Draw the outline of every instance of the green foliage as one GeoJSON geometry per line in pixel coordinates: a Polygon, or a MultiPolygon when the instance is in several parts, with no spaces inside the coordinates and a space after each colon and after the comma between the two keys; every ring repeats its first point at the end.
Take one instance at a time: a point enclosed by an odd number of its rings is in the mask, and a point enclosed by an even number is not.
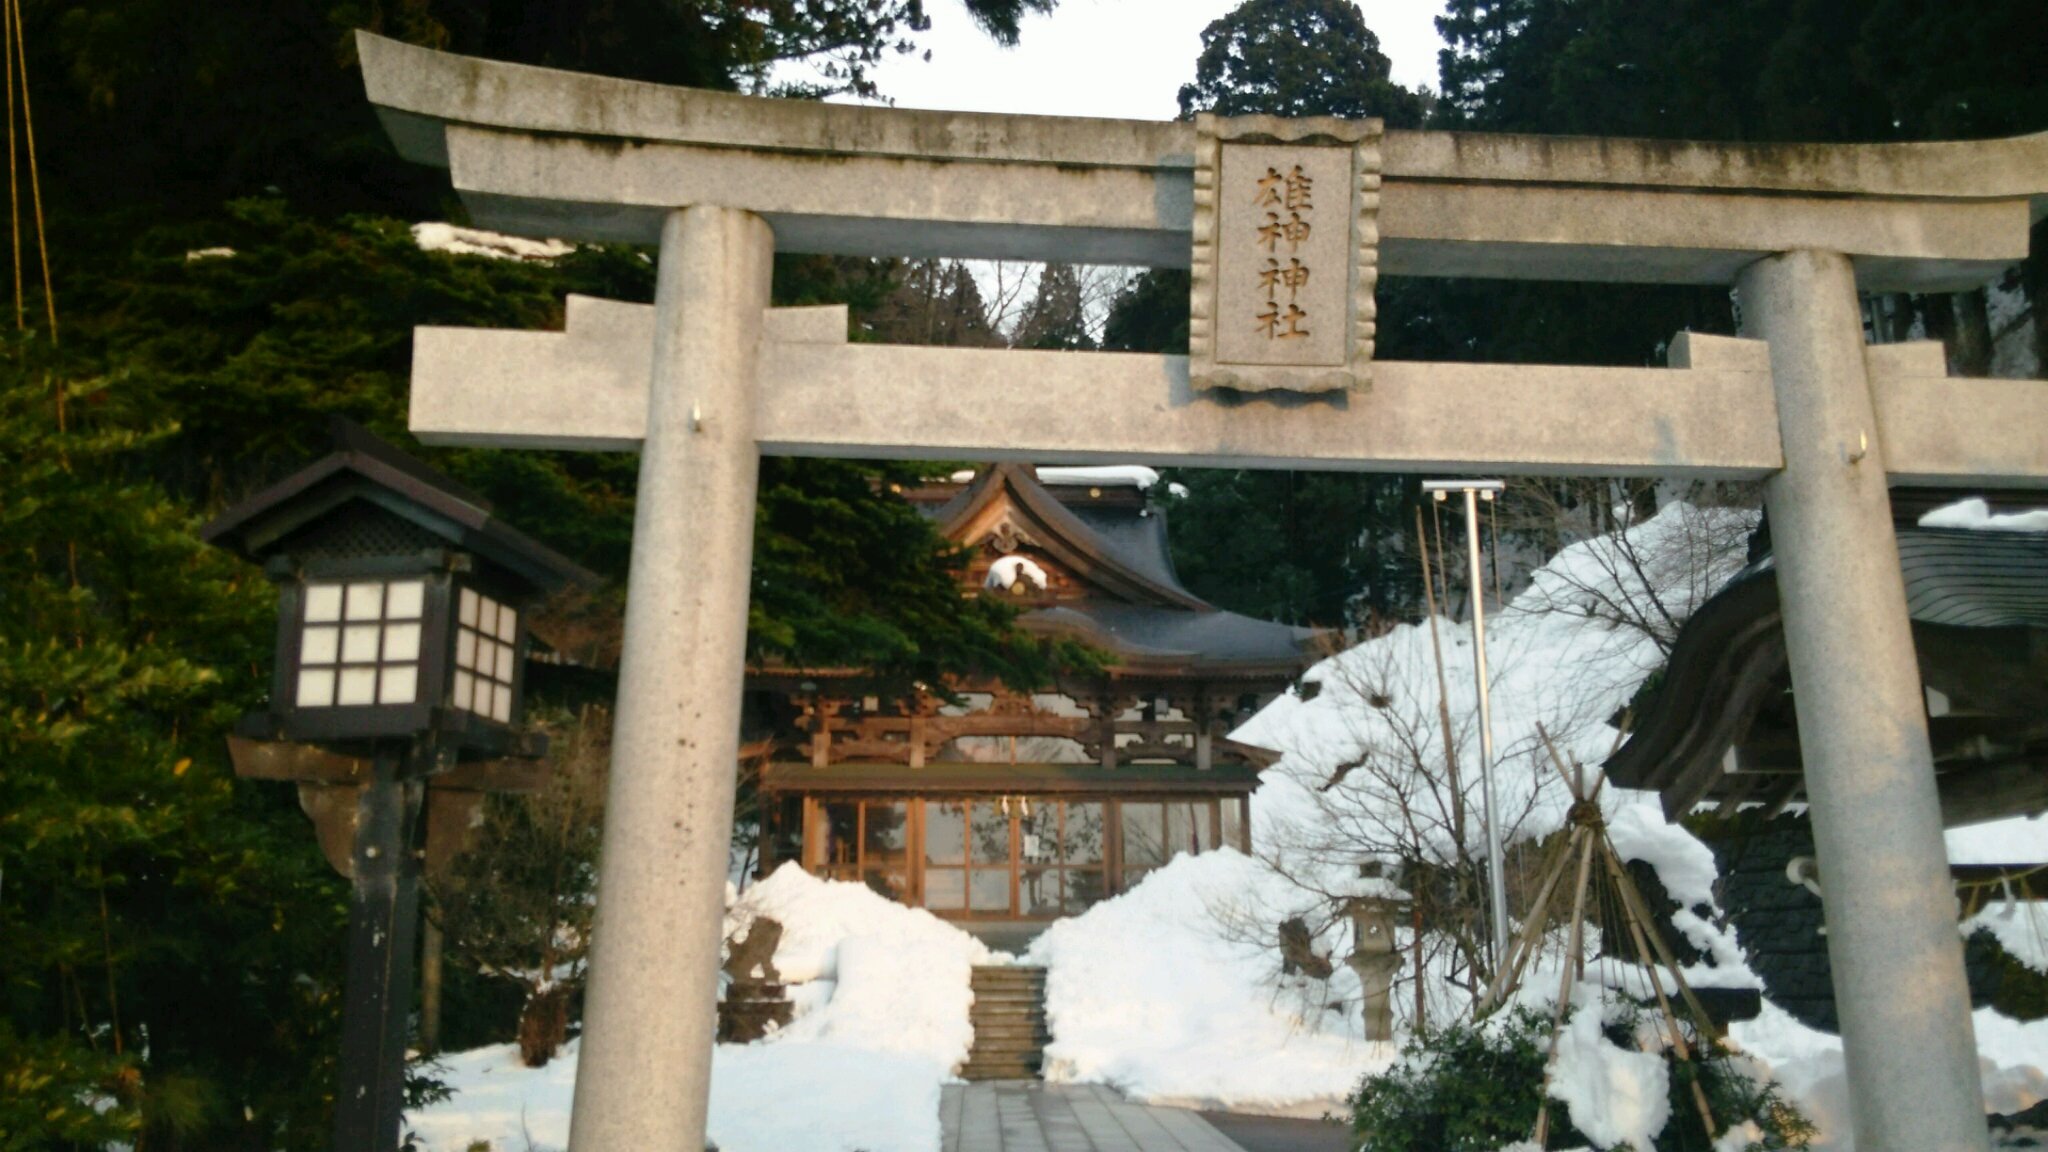
{"type": "MultiPolygon", "coordinates": [[[[41,1098],[101,1102],[106,1123],[124,1125],[158,1149],[214,1147],[256,1139],[276,1148],[315,1148],[325,1137],[325,1056],[337,1040],[338,940],[347,911],[341,887],[319,858],[289,795],[235,783],[225,758],[226,727],[262,691],[274,621],[274,594],[254,573],[195,539],[195,518],[146,477],[142,464],[171,434],[138,418],[132,396],[100,380],[81,380],[35,344],[14,341],[0,373],[0,463],[9,473],[0,508],[10,546],[0,551],[0,759],[0,871],[6,878],[0,920],[0,1025],[21,1038],[8,1073],[41,1098]]],[[[80,1131],[53,1120],[41,1130],[9,1132],[10,1147],[62,1147],[80,1131]]]]}
{"type": "Polygon", "coordinates": [[[1350,118],[1380,117],[1392,128],[1419,128],[1427,108],[1426,98],[1391,81],[1391,64],[1352,0],[1248,0],[1204,29],[1195,80],[1179,89],[1179,105],[1184,118],[1205,111],[1223,115],[1336,116],[1350,118]]]}
{"type": "Polygon", "coordinates": [[[1909,139],[2011,134],[2048,126],[2048,10],[2030,0],[1974,0],[1958,4],[1924,0],[1684,0],[1647,7],[1618,0],[1451,0],[1438,26],[1448,45],[1441,57],[1441,119],[1453,127],[1698,139],[1815,141],[1909,139]]]}
{"type": "MultiPolygon", "coordinates": [[[[1531,1138],[1542,1099],[1552,1024],[1547,1017],[1520,1007],[1477,1024],[1461,1022],[1408,1042],[1398,1063],[1384,1074],[1366,1077],[1351,1099],[1353,1129],[1363,1152],[1487,1152],[1531,1138]]],[[[1754,1149],[1805,1149],[1816,1131],[1783,1097],[1774,1083],[1753,1077],[1748,1065],[1721,1051],[1683,1062],[1665,1048],[1672,1116],[1654,1142],[1657,1152],[1714,1152],[1714,1138],[1705,1134],[1690,1085],[1697,1079],[1721,1130],[1752,1121],[1764,1136],[1754,1149]]],[[[1583,1146],[1590,1142],[1572,1126],[1566,1107],[1553,1101],[1549,1109],[1549,1143],[1559,1147],[1583,1146]]],[[[1608,1039],[1630,1049],[1644,1016],[1633,1009],[1607,1025],[1608,1039]]]]}

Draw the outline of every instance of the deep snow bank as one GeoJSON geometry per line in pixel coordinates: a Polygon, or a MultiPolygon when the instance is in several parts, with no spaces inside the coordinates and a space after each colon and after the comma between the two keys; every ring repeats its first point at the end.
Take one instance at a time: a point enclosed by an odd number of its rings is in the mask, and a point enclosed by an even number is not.
{"type": "MultiPolygon", "coordinates": [[[[860,885],[819,880],[791,863],[748,890],[726,917],[728,938],[742,932],[756,916],[771,916],[785,927],[775,960],[798,1008],[793,1023],[772,1039],[755,1045],[719,1045],[714,1053],[709,1134],[724,1152],[938,1152],[940,1086],[965,1056],[972,1037],[968,1022],[970,966],[989,957],[984,945],[928,913],[889,901],[860,885]]],[[[497,1152],[566,1147],[577,1055],[574,1043],[544,1070],[521,1068],[514,1045],[495,1046],[447,1057],[443,1076],[456,1095],[407,1117],[427,1152],[465,1152],[478,1140],[497,1152]]]]}
{"type": "Polygon", "coordinates": [[[1336,1106],[1366,1072],[1384,1068],[1394,1056],[1393,1046],[1362,1040],[1354,1001],[1342,1013],[1323,1010],[1330,1000],[1356,998],[1357,980],[1344,968],[1328,983],[1281,976],[1276,948],[1258,938],[1310,903],[1301,891],[1249,856],[1225,848],[1202,856],[1179,856],[1130,891],[1053,925],[1030,947],[1026,960],[1049,966],[1047,999],[1054,1040],[1047,1049],[1047,1079],[1108,1083],[1143,1101],[1315,1116],[1336,1106]]]}

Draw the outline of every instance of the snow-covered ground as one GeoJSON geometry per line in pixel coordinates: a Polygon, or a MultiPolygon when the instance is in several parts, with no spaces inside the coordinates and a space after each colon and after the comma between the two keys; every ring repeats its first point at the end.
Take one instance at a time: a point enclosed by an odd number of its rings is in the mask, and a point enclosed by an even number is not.
{"type": "MultiPolygon", "coordinates": [[[[710,1136],[724,1152],[939,1152],[939,1087],[966,1055],[972,1035],[968,1022],[970,966],[989,959],[984,945],[928,913],[889,901],[858,884],[825,882],[788,864],[741,897],[728,916],[728,935],[742,934],[754,915],[768,915],[785,926],[775,964],[792,989],[797,1015],[789,1027],[765,1043],[716,1047],[709,1116],[710,1136]]],[[[576,1063],[574,1044],[542,1070],[522,1068],[515,1045],[495,1046],[447,1057],[439,1076],[455,1090],[452,1099],[409,1114],[407,1124],[428,1152],[466,1152],[481,1140],[494,1152],[566,1149],[576,1063]]]]}
{"type": "Polygon", "coordinates": [[[1352,1091],[1363,1074],[1383,1068],[1395,1057],[1395,1046],[1364,1040],[1356,1011],[1328,1012],[1331,1000],[1356,1001],[1358,979],[1342,966],[1329,983],[1283,976],[1269,935],[1276,920],[1308,911],[1313,898],[1250,856],[1226,848],[1199,856],[1179,856],[1126,894],[1098,904],[1079,917],[1057,922],[1032,944],[1025,961],[1047,966],[1047,1009],[1054,1039],[1047,1049],[1047,1079],[1106,1083],[1149,1103],[1321,1117],[1352,1091]]]}
{"type": "MultiPolygon", "coordinates": [[[[1227,850],[1177,859],[1132,890],[1048,929],[1023,959],[1048,966],[1049,1079],[1107,1083],[1145,1101],[1315,1116],[1338,1107],[1362,1076],[1389,1064],[1393,1046],[1364,1041],[1357,1019],[1358,979],[1340,963],[1328,981],[1283,976],[1272,927],[1292,915],[1310,924],[1314,951],[1331,958],[1349,953],[1347,922],[1329,915],[1330,896],[1358,890],[1360,861],[1399,841],[1441,859],[1457,850],[1448,810],[1411,792],[1403,813],[1389,814],[1412,765],[1441,766],[1445,746],[1428,624],[1403,626],[1320,664],[1308,676],[1313,698],[1283,697],[1232,736],[1284,752],[1253,800],[1254,858],[1227,850]]],[[[798,1011],[793,1024],[765,1042],[716,1050],[709,1129],[725,1152],[936,1152],[939,1089],[967,1054],[971,965],[1004,961],[952,926],[851,884],[822,882],[788,865],[738,898],[728,919],[728,936],[762,913],[786,928],[775,959],[798,1011]]],[[[1488,626],[1499,804],[1518,837],[1540,836],[1560,826],[1569,798],[1536,730],[1540,722],[1567,759],[1597,766],[1616,743],[1608,721],[1662,662],[1657,620],[1683,617],[1737,569],[1748,514],[1673,507],[1616,540],[1568,547],[1488,626]]],[[[408,1118],[428,1150],[462,1152],[481,1139],[497,1152],[566,1146],[575,1048],[544,1070],[523,1070],[510,1046],[448,1057],[443,1076],[458,1094],[408,1118]]],[[[1655,797],[1608,788],[1601,798],[1610,837],[1623,859],[1647,861],[1682,908],[1674,924],[1705,957],[1684,972],[1695,985],[1757,987],[1731,930],[1715,923],[1713,854],[1683,829],[1664,822],[1655,797]]],[[[1659,1127],[1659,1067],[1600,1038],[1592,990],[1571,1017],[1558,1093],[1584,1131],[1627,1140],[1659,1127]]],[[[1849,1149],[1841,1044],[1767,1003],[1759,1019],[1734,1025],[1733,1040],[1775,1075],[1821,1129],[1821,1149],[1849,1149]]],[[[2048,1096],[2048,1021],[2022,1025],[1987,1009],[1975,1015],[1988,1109],[2013,1113],[2048,1096]]],[[[2014,820],[1949,834],[1957,861],[2048,862],[2048,821],[2014,820]]],[[[1472,773],[1476,695],[1469,628],[1439,620],[1455,750],[1472,773]]],[[[1967,927],[1988,927],[2028,965],[2048,965],[2048,918],[2038,905],[1993,899],[1967,927]]],[[[1554,996],[1561,970],[1554,955],[1537,963],[1520,996],[1535,1003],[1554,996]]],[[[2036,527],[1961,507],[1941,522],[2000,530],[2036,527]]],[[[1438,1019],[1467,1007],[1454,991],[1436,990],[1428,1008],[1438,1019]]],[[[1641,984],[1640,970],[1607,979],[1641,984]]]]}

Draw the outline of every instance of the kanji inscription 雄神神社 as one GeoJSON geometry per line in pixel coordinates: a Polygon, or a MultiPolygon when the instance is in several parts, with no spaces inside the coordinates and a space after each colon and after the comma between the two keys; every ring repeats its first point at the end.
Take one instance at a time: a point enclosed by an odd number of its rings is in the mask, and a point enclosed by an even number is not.
{"type": "Polygon", "coordinates": [[[1377,123],[1279,121],[1264,117],[1204,118],[1198,163],[1191,347],[1197,386],[1314,392],[1357,388],[1368,380],[1373,334],[1372,288],[1376,279],[1377,123]]]}

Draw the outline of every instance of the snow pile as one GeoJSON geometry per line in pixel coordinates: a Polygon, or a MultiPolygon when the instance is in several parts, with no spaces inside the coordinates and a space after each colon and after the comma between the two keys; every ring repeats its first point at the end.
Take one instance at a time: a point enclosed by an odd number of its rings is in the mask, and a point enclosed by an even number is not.
{"type": "Polygon", "coordinates": [[[1036,471],[1037,477],[1042,484],[1101,487],[1134,487],[1141,491],[1147,490],[1159,482],[1160,477],[1156,470],[1143,465],[1099,465],[1085,466],[1040,467],[1036,471]]]}
{"type": "Polygon", "coordinates": [[[776,953],[777,968],[786,983],[813,985],[799,1004],[800,1013],[777,1041],[837,1041],[880,1051],[916,1053],[941,1064],[946,1072],[965,1059],[973,1037],[969,1021],[971,967],[991,958],[984,944],[926,911],[896,903],[859,884],[820,880],[791,861],[748,891],[728,918],[728,937],[760,915],[772,917],[785,929],[776,953]]]}
{"type": "Polygon", "coordinates": [[[1986,501],[1980,498],[1970,498],[1935,509],[1923,515],[1918,522],[1921,527],[2003,531],[2048,532],[2048,508],[2036,509],[2015,513],[1993,513],[1986,501]]]}
{"type": "Polygon", "coordinates": [[[1566,1105],[1573,1125],[1601,1148],[1624,1146],[1648,1152],[1670,1116],[1668,1071],[1662,1053],[1626,1050],[1612,1043],[1602,1032],[1603,1011],[1596,998],[1578,1007],[1559,1035],[1548,1094],[1566,1105]]]}
{"type": "MultiPolygon", "coordinates": [[[[715,1051],[709,1115],[710,1137],[726,1152],[939,1152],[939,1088],[966,1054],[973,1035],[968,1020],[970,967],[990,957],[984,945],[926,912],[897,904],[858,884],[823,881],[788,863],[746,893],[726,917],[728,939],[746,932],[756,916],[769,915],[785,927],[774,960],[798,1011],[790,1027],[759,1045],[719,1045],[715,1051]]],[[[494,1046],[448,1057],[440,1074],[456,1095],[407,1117],[426,1152],[466,1152],[479,1140],[496,1152],[566,1147],[578,1047],[573,1043],[544,1069],[522,1068],[515,1045],[494,1046]]]]}
{"type": "MultiPolygon", "coordinates": [[[[1313,900],[1264,865],[1231,849],[1222,849],[1201,855],[1178,857],[1128,892],[1051,926],[1030,948],[1026,961],[1048,966],[1047,1008],[1054,1039],[1046,1051],[1048,1080],[1108,1083],[1141,1101],[1257,1112],[1318,1115],[1338,1105],[1365,1073],[1386,1068],[1396,1055],[1394,1045],[1363,1040],[1356,1007],[1357,979],[1341,965],[1329,983],[1280,976],[1280,954],[1270,938],[1277,921],[1308,909],[1313,900]],[[1352,1002],[1341,1012],[1325,1011],[1325,1004],[1342,999],[1352,1002]]],[[[1340,955],[1348,940],[1318,940],[1317,952],[1340,955]]]]}
{"type": "Polygon", "coordinates": [[[1025,581],[1028,587],[1042,591],[1049,585],[1049,577],[1043,568],[1028,557],[1013,554],[1001,557],[992,564],[983,585],[991,589],[1008,591],[1021,579],[1025,581]]]}
{"type": "MultiPolygon", "coordinates": [[[[1537,730],[1539,723],[1566,758],[1586,765],[1589,782],[1618,742],[1609,723],[1663,661],[1662,641],[1738,568],[1754,512],[1673,505],[1621,535],[1573,544],[1551,560],[1509,606],[1488,618],[1487,643],[1495,745],[1496,800],[1510,841],[1543,836],[1560,827],[1570,798],[1537,730]]],[[[1390,858],[1398,851],[1447,861],[1459,851],[1445,789],[1421,784],[1425,776],[1443,778],[1445,760],[1435,648],[1442,645],[1443,680],[1465,795],[1465,851],[1477,855],[1483,832],[1477,754],[1475,663],[1469,625],[1441,620],[1403,626],[1319,663],[1302,678],[1316,690],[1312,698],[1283,696],[1232,733],[1230,738],[1284,753],[1255,796],[1252,811],[1254,842],[1299,875],[1320,875],[1325,889],[1353,873],[1360,850],[1390,858]]],[[[1649,860],[1681,904],[1712,906],[1713,860],[1709,850],[1657,813],[1654,797],[1608,788],[1601,797],[1617,848],[1625,858],[1649,860]]],[[[1694,916],[1688,935],[1709,952],[1733,950],[1719,931],[1694,916]]]]}
{"type": "Polygon", "coordinates": [[[558,240],[538,240],[461,227],[441,222],[424,222],[413,225],[411,230],[418,248],[427,251],[443,251],[457,254],[526,261],[544,261],[556,259],[574,251],[574,245],[558,240]]]}

